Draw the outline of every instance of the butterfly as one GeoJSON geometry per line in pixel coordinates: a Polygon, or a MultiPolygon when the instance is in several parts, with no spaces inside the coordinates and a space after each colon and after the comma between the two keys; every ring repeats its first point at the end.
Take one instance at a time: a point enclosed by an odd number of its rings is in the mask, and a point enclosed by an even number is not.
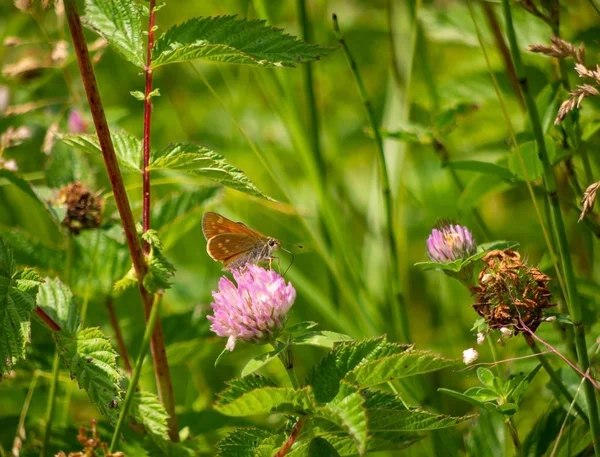
{"type": "Polygon", "coordinates": [[[205,212],[202,221],[202,229],[207,242],[207,252],[212,259],[222,263],[224,270],[238,269],[248,263],[257,263],[261,261],[269,261],[269,266],[274,258],[272,252],[279,249],[281,244],[279,240],[264,235],[239,222],[232,221],[214,212],[205,212]]]}

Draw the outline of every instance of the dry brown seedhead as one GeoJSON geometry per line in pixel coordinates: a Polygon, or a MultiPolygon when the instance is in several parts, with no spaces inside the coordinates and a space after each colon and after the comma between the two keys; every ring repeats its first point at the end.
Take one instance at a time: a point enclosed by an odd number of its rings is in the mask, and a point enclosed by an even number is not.
{"type": "Polygon", "coordinates": [[[65,205],[67,210],[62,223],[75,235],[79,234],[81,230],[97,228],[100,224],[103,206],[103,198],[96,194],[91,193],[88,188],[83,185],[79,182],[75,182],[66,186],[59,191],[57,202],[60,205],[65,205]]]}
{"type": "Polygon", "coordinates": [[[583,208],[578,221],[579,222],[591,211],[595,201],[597,192],[600,187],[600,181],[592,184],[588,187],[584,193],[582,201],[583,208]]]}
{"type": "Polygon", "coordinates": [[[524,265],[518,252],[510,250],[492,250],[482,260],[485,265],[479,275],[479,284],[470,289],[475,297],[474,309],[485,319],[490,328],[514,327],[516,335],[525,323],[533,332],[543,319],[542,311],[556,304],[550,302],[551,294],[546,284],[552,279],[536,268],[524,265]]]}
{"type": "Polygon", "coordinates": [[[70,452],[68,455],[61,451],[54,457],[125,457],[125,454],[121,452],[110,453],[108,450],[108,444],[100,439],[99,435],[96,428],[96,422],[93,418],[91,421],[91,428],[89,437],[85,427],[80,427],[77,437],[78,441],[84,448],[81,452],[70,452]],[[101,449],[102,454],[98,453],[101,449]]]}
{"type": "Polygon", "coordinates": [[[542,54],[551,57],[562,59],[570,58],[574,59],[576,63],[584,64],[585,60],[585,47],[583,43],[577,48],[572,44],[558,37],[551,37],[551,45],[535,44],[528,46],[529,51],[542,54]]]}

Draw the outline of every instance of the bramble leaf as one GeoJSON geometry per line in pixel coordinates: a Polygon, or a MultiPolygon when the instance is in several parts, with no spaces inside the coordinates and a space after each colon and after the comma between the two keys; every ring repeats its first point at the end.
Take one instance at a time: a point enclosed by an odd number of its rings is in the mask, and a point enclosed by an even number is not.
{"type": "MultiPolygon", "coordinates": [[[[263,442],[272,440],[272,433],[268,431],[256,428],[239,428],[234,430],[223,438],[216,446],[218,450],[217,457],[256,457],[256,452],[263,442]]],[[[272,455],[271,453],[265,455],[272,455]]]]}
{"type": "Polygon", "coordinates": [[[138,391],[134,393],[129,413],[137,423],[144,425],[145,430],[155,436],[168,441],[168,428],[167,421],[169,417],[163,405],[155,394],[145,391],[138,391]]]}
{"type": "Polygon", "coordinates": [[[55,333],[56,340],[61,357],[71,373],[72,378],[77,379],[79,387],[86,391],[90,399],[108,419],[112,425],[116,424],[121,406],[122,392],[120,388],[121,375],[117,369],[116,364],[117,354],[112,347],[108,338],[97,328],[90,327],[81,330],[74,335],[70,335],[62,331],[55,333]]]}
{"type": "Polygon", "coordinates": [[[66,335],[73,336],[76,334],[80,324],[79,314],[70,289],[66,286],[57,278],[45,282],[40,286],[37,296],[37,305],[41,308],[61,327],[61,331],[66,335]]]}
{"type": "Polygon", "coordinates": [[[1,236],[0,239],[0,366],[0,377],[9,372],[17,361],[25,358],[25,347],[30,338],[30,324],[31,314],[36,305],[35,299],[41,279],[32,269],[28,269],[16,271],[16,266],[12,251],[1,236]]]}
{"type": "MultiPolygon", "coordinates": [[[[142,172],[142,142],[124,130],[117,132],[112,132],[111,137],[117,158],[120,164],[131,171],[138,172],[142,172]]],[[[86,152],[94,154],[100,154],[102,153],[98,139],[96,135],[88,134],[81,134],[77,135],[71,134],[61,134],[58,138],[64,143],[70,146],[79,148],[86,152]]]]}
{"type": "Polygon", "coordinates": [[[187,143],[178,143],[152,153],[148,170],[169,170],[180,171],[206,178],[223,185],[248,194],[274,201],[257,188],[255,184],[240,170],[228,163],[224,157],[203,147],[187,143]]]}
{"type": "Polygon", "coordinates": [[[144,55],[142,33],[141,15],[136,3],[128,0],[85,0],[86,15],[82,19],[85,26],[94,31],[107,40],[110,46],[121,56],[140,68],[144,68],[144,55]]]}
{"type": "Polygon", "coordinates": [[[306,43],[286,33],[280,29],[268,26],[265,21],[240,19],[235,16],[218,16],[193,18],[166,31],[155,43],[152,54],[152,66],[156,67],[171,63],[202,59],[238,64],[244,64],[262,67],[292,67],[300,63],[316,60],[336,49],[306,43]]]}

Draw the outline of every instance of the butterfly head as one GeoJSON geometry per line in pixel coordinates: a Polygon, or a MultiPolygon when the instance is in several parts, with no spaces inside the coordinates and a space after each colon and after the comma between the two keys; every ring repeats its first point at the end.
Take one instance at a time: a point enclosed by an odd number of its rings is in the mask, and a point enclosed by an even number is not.
{"type": "Polygon", "coordinates": [[[267,241],[267,245],[269,249],[270,252],[272,252],[280,248],[281,243],[280,242],[280,241],[274,238],[269,237],[267,241]]]}

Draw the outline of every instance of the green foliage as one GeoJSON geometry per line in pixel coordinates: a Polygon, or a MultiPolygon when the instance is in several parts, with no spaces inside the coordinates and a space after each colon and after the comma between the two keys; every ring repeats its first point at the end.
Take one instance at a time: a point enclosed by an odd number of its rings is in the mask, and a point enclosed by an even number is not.
{"type": "Polygon", "coordinates": [[[146,431],[150,433],[155,438],[168,440],[168,427],[167,425],[168,415],[158,397],[152,393],[144,391],[138,391],[134,393],[132,402],[130,407],[129,414],[136,422],[143,425],[146,431]]]}
{"type": "Polygon", "coordinates": [[[142,233],[142,239],[150,245],[150,251],[147,257],[148,266],[148,270],[143,280],[144,287],[151,293],[155,293],[161,290],[165,290],[171,288],[170,278],[174,277],[175,268],[166,258],[162,253],[163,246],[155,230],[150,230],[142,233]]]}
{"type": "Polygon", "coordinates": [[[58,324],[61,329],[61,333],[67,336],[75,336],[80,326],[80,322],[79,315],[76,304],[70,289],[60,282],[58,278],[46,280],[40,287],[36,299],[37,305],[44,310],[47,315],[51,317],[54,322],[58,324]]]}
{"type": "Polygon", "coordinates": [[[292,67],[300,63],[315,60],[330,53],[333,49],[306,43],[276,28],[267,26],[265,21],[240,19],[234,16],[193,18],[168,30],[156,41],[152,55],[152,66],[156,67],[171,63],[202,59],[231,63],[252,65],[262,67],[292,67]]]}
{"type": "Polygon", "coordinates": [[[257,188],[255,184],[240,170],[229,164],[224,157],[203,147],[187,143],[178,143],[152,153],[148,170],[168,170],[181,171],[206,178],[239,191],[252,195],[272,200],[257,188]]]}
{"type": "Polygon", "coordinates": [[[144,68],[144,57],[141,18],[139,10],[135,2],[128,0],[85,0],[85,8],[86,14],[83,20],[86,26],[107,40],[109,44],[119,55],[140,68],[144,68]]]}
{"type": "MultiPolygon", "coordinates": [[[[258,451],[265,442],[269,443],[273,435],[269,432],[258,428],[247,428],[243,429],[237,429],[230,433],[217,444],[218,457],[255,457],[259,455],[258,451]]],[[[274,449],[272,445],[270,449],[274,449]]]]}
{"type": "Polygon", "coordinates": [[[12,251],[1,236],[0,238],[0,329],[2,333],[0,340],[0,378],[9,372],[18,361],[25,358],[25,346],[30,340],[30,323],[31,315],[36,305],[35,298],[41,279],[32,269],[17,270],[12,251]]]}

